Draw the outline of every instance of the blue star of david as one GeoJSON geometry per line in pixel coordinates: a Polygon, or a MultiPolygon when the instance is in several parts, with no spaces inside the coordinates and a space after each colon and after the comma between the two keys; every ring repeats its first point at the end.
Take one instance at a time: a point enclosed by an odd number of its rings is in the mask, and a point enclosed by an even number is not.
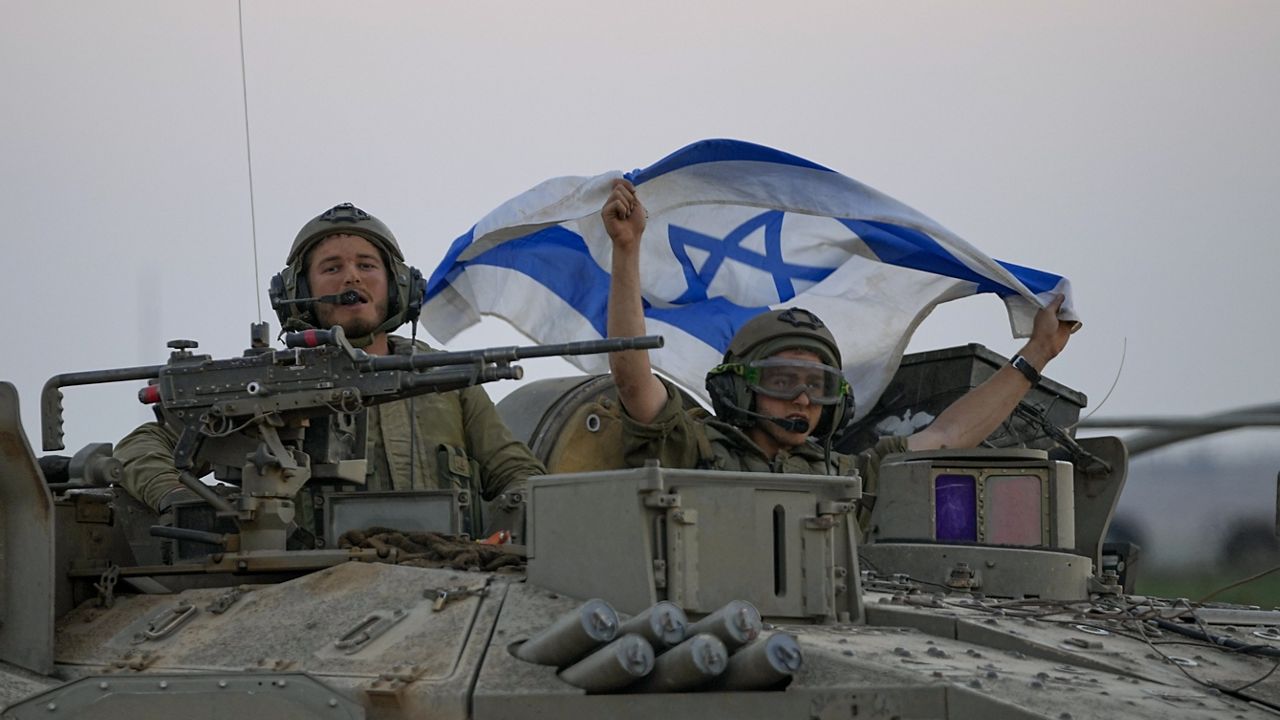
{"type": "Polygon", "coordinates": [[[821,281],[830,274],[834,268],[805,266],[784,261],[782,254],[782,225],[785,213],[781,211],[771,210],[751,218],[732,230],[723,239],[672,224],[668,226],[669,244],[681,266],[687,285],[686,291],[672,302],[682,304],[708,300],[708,288],[726,261],[731,260],[762,270],[772,276],[780,301],[791,300],[796,294],[793,280],[821,281]],[[750,234],[764,228],[765,250],[764,255],[742,247],[742,243],[750,234]],[[688,254],[688,247],[698,248],[710,254],[700,270],[696,269],[688,254]]]}

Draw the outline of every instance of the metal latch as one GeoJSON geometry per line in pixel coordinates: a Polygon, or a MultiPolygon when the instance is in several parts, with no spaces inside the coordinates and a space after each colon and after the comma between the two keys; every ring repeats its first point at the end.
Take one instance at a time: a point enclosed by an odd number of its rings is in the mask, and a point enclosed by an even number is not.
{"type": "Polygon", "coordinates": [[[370,642],[383,634],[390,628],[406,617],[406,611],[399,609],[391,611],[383,610],[374,611],[364,618],[351,630],[334,642],[335,647],[347,654],[353,654],[357,652],[370,642]]]}
{"type": "Polygon", "coordinates": [[[645,495],[643,503],[646,507],[663,508],[678,508],[681,504],[681,499],[678,493],[650,493],[645,495]]]}
{"type": "Polygon", "coordinates": [[[134,644],[161,639],[172,634],[180,627],[196,616],[199,612],[199,608],[187,601],[182,601],[154,616],[148,624],[147,629],[135,635],[132,641],[134,644]]]}

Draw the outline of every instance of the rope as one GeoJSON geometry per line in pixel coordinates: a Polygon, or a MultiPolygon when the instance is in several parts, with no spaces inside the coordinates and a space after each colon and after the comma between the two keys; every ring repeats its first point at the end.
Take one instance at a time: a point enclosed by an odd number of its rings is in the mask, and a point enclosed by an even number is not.
{"type": "Polygon", "coordinates": [[[518,569],[526,565],[523,550],[497,545],[487,545],[428,532],[405,532],[383,527],[371,527],[366,529],[348,531],[339,538],[339,547],[345,549],[354,547],[381,550],[395,548],[401,551],[401,564],[422,567],[446,567],[462,570],[494,571],[505,568],[518,569]]]}

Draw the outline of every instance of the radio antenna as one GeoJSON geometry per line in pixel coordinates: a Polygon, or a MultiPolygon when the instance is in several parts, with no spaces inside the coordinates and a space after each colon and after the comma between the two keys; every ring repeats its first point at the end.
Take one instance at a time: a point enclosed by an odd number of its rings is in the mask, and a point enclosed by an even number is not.
{"type": "Polygon", "coordinates": [[[254,276],[253,285],[257,309],[258,323],[262,323],[261,293],[259,289],[259,282],[258,247],[256,233],[256,212],[252,165],[247,89],[247,78],[244,43],[243,6],[243,0],[237,0],[241,68],[242,76],[242,95],[244,115],[246,155],[248,178],[249,198],[253,255],[253,266],[254,276]]]}

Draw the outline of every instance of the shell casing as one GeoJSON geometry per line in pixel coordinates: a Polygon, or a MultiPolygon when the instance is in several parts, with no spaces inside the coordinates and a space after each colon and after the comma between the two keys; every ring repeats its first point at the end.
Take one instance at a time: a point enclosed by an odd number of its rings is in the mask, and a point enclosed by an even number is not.
{"type": "Polygon", "coordinates": [[[686,632],[690,636],[705,633],[713,634],[722,641],[730,653],[756,639],[764,628],[759,610],[749,602],[742,600],[732,600],[724,606],[691,625],[686,632]]]}
{"type": "Polygon", "coordinates": [[[616,611],[605,600],[591,599],[572,611],[563,615],[547,628],[518,646],[515,650],[516,656],[525,661],[545,665],[564,667],[574,663],[602,644],[613,640],[617,633],[619,622],[616,611]]]}
{"type": "Polygon", "coordinates": [[[663,649],[675,646],[685,639],[688,628],[688,620],[683,610],[669,601],[660,601],[633,617],[623,622],[619,630],[619,634],[636,633],[648,640],[655,649],[663,649]]]}
{"type": "Polygon", "coordinates": [[[655,653],[649,641],[637,634],[625,634],[559,673],[561,679],[574,686],[590,692],[607,692],[621,689],[635,682],[652,671],[655,664],[655,653]]]}
{"type": "Polygon", "coordinates": [[[803,666],[803,654],[796,637],[789,633],[777,632],[761,638],[733,654],[724,673],[714,680],[712,684],[715,690],[736,691],[760,690],[774,687],[793,675],[803,666]]]}
{"type": "Polygon", "coordinates": [[[695,688],[715,678],[725,670],[729,661],[729,654],[723,642],[713,635],[704,633],[692,637],[659,656],[656,661],[653,672],[633,686],[635,691],[663,693],[678,692],[695,688]]]}

